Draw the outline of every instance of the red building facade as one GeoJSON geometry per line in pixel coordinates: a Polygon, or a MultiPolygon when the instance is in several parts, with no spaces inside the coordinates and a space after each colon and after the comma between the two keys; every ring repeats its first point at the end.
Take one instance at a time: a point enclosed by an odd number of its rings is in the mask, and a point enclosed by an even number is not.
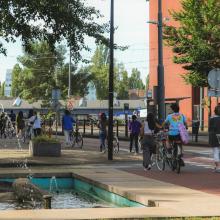
{"type": "MultiPolygon", "coordinates": [[[[184,115],[185,114],[189,122],[195,119],[199,119],[199,107],[201,98],[200,95],[200,88],[194,88],[190,85],[187,85],[184,81],[182,77],[186,72],[181,65],[173,63],[173,57],[172,48],[168,47],[164,45],[163,50],[164,74],[165,86],[165,99],[187,98],[179,102],[181,111],[184,115]]],[[[154,86],[157,86],[157,76],[158,54],[158,29],[157,25],[149,24],[150,36],[150,61],[149,84],[149,88],[153,91],[154,86]]],[[[170,10],[174,10],[177,11],[181,9],[181,0],[162,0],[162,6],[163,20],[167,25],[178,26],[178,24],[172,18],[169,13],[170,10]]],[[[158,0],[150,0],[149,3],[149,20],[158,21],[158,0]]],[[[205,120],[205,124],[207,124],[207,120],[205,120]]]]}

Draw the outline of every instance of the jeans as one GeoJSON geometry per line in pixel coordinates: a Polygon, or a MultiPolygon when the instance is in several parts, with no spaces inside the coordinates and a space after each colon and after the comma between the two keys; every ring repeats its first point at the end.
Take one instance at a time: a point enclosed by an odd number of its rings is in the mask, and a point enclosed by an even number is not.
{"type": "Polygon", "coordinates": [[[64,130],[65,141],[68,146],[70,143],[70,134],[71,130],[64,130]]]}
{"type": "Polygon", "coordinates": [[[143,165],[146,169],[150,163],[151,165],[151,157],[153,150],[155,146],[154,140],[152,136],[153,135],[144,135],[142,142],[143,148],[143,165]]]}
{"type": "Polygon", "coordinates": [[[99,135],[100,143],[100,151],[102,151],[103,147],[105,150],[105,145],[106,135],[107,137],[106,132],[100,131],[99,135]]]}
{"type": "Polygon", "coordinates": [[[131,132],[130,137],[130,152],[132,152],[133,145],[133,141],[135,141],[135,148],[137,154],[139,152],[138,145],[138,139],[139,135],[137,134],[132,134],[131,132]]]}

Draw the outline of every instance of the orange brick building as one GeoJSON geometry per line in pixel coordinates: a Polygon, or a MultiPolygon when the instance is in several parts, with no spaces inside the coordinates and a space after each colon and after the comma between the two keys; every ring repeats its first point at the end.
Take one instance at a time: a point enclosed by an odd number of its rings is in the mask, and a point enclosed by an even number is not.
{"type": "MultiPolygon", "coordinates": [[[[164,74],[165,86],[165,98],[173,98],[190,97],[181,101],[180,102],[180,106],[181,112],[187,116],[188,121],[192,121],[194,119],[199,119],[199,110],[200,100],[202,100],[200,96],[200,88],[194,88],[190,85],[186,85],[181,75],[187,72],[178,64],[174,64],[172,60],[173,58],[173,54],[171,48],[164,46],[163,49],[164,74]]],[[[153,87],[157,85],[157,76],[158,54],[158,29],[157,25],[149,24],[150,36],[150,62],[149,83],[149,87],[153,92],[153,87]]],[[[178,26],[178,24],[172,18],[169,13],[169,10],[173,10],[178,11],[181,7],[181,0],[162,0],[162,10],[164,21],[167,25],[178,26]]],[[[158,21],[158,0],[149,0],[149,20],[158,21]]],[[[205,111],[205,124],[207,124],[207,111],[205,111]]]]}

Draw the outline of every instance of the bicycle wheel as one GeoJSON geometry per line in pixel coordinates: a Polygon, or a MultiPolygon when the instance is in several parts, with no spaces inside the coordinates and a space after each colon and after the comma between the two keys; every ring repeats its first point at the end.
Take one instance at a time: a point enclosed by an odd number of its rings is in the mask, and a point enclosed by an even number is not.
{"type": "Polygon", "coordinates": [[[77,146],[81,148],[82,150],[83,144],[83,138],[81,134],[79,132],[76,138],[76,142],[77,146]]]}
{"type": "Polygon", "coordinates": [[[114,137],[113,144],[113,149],[114,153],[118,153],[119,151],[119,143],[117,139],[115,138],[114,137]]]}
{"type": "Polygon", "coordinates": [[[74,147],[75,145],[75,138],[72,132],[69,134],[70,142],[71,147],[74,147]]]}
{"type": "Polygon", "coordinates": [[[156,162],[157,168],[161,171],[163,171],[165,168],[165,164],[164,151],[162,146],[159,146],[156,153],[156,162]]]}

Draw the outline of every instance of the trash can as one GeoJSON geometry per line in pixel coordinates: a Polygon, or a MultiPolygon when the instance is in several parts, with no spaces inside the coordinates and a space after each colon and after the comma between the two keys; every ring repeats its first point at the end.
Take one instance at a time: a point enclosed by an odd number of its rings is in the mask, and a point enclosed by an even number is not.
{"type": "Polygon", "coordinates": [[[195,142],[198,142],[198,134],[199,130],[200,122],[199,120],[193,120],[192,123],[192,141],[194,136],[195,136],[195,142]]]}

